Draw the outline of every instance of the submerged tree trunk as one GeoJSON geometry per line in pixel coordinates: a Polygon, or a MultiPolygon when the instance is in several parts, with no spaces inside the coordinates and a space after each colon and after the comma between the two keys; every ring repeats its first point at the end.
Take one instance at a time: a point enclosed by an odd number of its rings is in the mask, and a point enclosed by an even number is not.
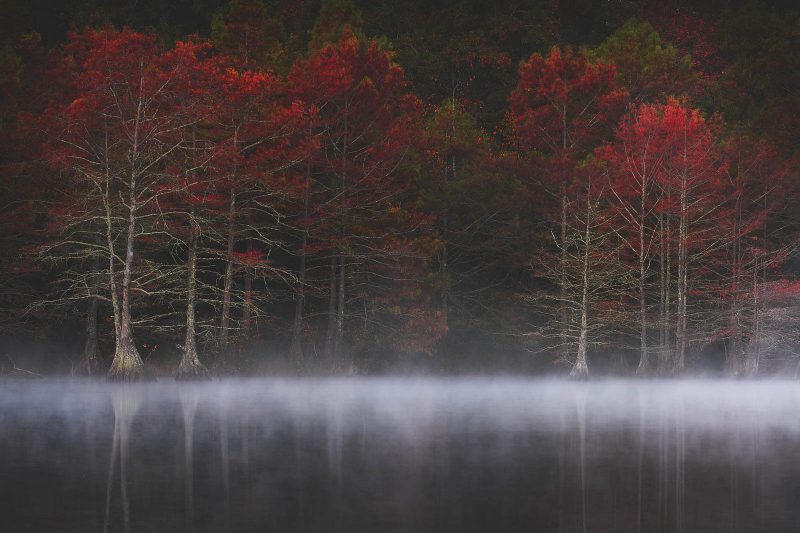
{"type": "Polygon", "coordinates": [[[196,286],[196,273],[198,234],[198,230],[193,213],[190,217],[190,233],[188,245],[187,272],[188,270],[187,291],[186,332],[183,357],[176,371],[175,379],[190,379],[205,378],[208,373],[205,367],[199,360],[196,343],[195,308],[196,286]]]}

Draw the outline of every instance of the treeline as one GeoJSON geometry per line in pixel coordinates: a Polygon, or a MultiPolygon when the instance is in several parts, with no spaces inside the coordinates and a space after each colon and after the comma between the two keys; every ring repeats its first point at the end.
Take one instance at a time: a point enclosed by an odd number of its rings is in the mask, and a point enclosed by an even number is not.
{"type": "Polygon", "coordinates": [[[182,18],[202,27],[192,34],[180,25],[144,27],[116,6],[81,5],[97,25],[72,29],[61,44],[24,27],[9,32],[2,54],[2,122],[3,326],[9,336],[83,326],[82,349],[71,370],[126,379],[139,378],[145,366],[170,367],[180,377],[255,370],[270,358],[296,370],[370,371],[408,360],[439,368],[477,358],[490,369],[498,352],[517,353],[540,370],[564,368],[584,378],[592,367],[646,375],[680,374],[688,367],[712,367],[737,376],[793,371],[798,363],[797,202],[798,76],[794,13],[750,1],[718,13],[602,3],[603,27],[591,29],[578,6],[501,4],[396,8],[330,0],[312,8],[249,0],[235,0],[182,18]]]}

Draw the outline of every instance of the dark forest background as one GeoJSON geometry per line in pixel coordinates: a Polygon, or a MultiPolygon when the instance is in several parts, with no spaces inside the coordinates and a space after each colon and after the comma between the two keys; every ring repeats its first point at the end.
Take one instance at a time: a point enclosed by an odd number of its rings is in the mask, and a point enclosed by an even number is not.
{"type": "Polygon", "coordinates": [[[298,372],[376,373],[392,371],[483,372],[678,374],[688,371],[734,375],[797,374],[800,309],[797,166],[800,143],[800,17],[794,1],[424,1],[282,0],[0,1],[0,370],[11,373],[94,373],[108,369],[127,377],[142,361],[152,372],[167,374],[298,372]],[[136,117],[145,117],[144,141],[131,138],[136,117]]]}

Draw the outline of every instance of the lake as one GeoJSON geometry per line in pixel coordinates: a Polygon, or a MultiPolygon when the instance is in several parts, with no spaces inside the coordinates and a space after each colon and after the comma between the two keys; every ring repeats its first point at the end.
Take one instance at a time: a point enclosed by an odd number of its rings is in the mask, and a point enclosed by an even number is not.
{"type": "Polygon", "coordinates": [[[126,385],[84,380],[0,380],[0,530],[11,532],[237,532],[260,531],[325,532],[795,532],[800,530],[800,383],[789,381],[569,381],[504,378],[226,379],[201,383],[176,383],[170,380],[126,385]]]}

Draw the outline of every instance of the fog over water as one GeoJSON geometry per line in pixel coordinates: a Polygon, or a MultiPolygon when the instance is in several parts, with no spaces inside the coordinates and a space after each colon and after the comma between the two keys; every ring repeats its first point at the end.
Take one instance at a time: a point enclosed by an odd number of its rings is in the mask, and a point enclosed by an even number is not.
{"type": "Polygon", "coordinates": [[[556,531],[703,531],[797,531],[800,527],[800,384],[792,381],[598,381],[586,383],[524,379],[343,378],[337,379],[245,379],[183,384],[170,381],[125,385],[86,381],[0,381],[0,507],[6,531],[201,531],[556,531]]]}

